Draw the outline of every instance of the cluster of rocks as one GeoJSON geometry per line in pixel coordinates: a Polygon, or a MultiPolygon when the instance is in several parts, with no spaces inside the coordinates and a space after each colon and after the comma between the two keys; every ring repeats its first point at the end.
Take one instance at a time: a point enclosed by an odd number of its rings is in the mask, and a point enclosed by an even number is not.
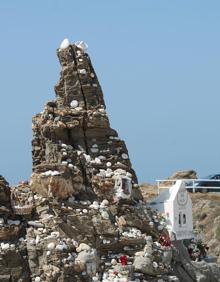
{"type": "Polygon", "coordinates": [[[143,281],[143,279],[153,279],[159,281],[156,277],[163,275],[171,282],[170,277],[171,248],[164,247],[158,242],[159,234],[165,222],[155,213],[154,213],[142,202],[134,204],[124,199],[119,205],[105,199],[100,201],[78,200],[73,196],[61,201],[55,198],[45,197],[38,193],[31,191],[28,183],[23,183],[12,189],[6,186],[5,195],[10,191],[8,207],[10,211],[7,216],[3,213],[4,218],[0,219],[1,227],[5,227],[6,236],[1,238],[0,253],[0,281],[129,281],[143,281]],[[33,205],[30,215],[26,212],[17,214],[10,206],[10,202],[14,202],[16,194],[18,200],[25,193],[24,202],[19,202],[20,206],[31,203],[33,205]],[[9,236],[6,226],[19,229],[9,236]],[[120,261],[123,256],[126,260],[125,265],[120,261]],[[169,251],[170,256],[166,256],[169,251]]]}
{"type": "Polygon", "coordinates": [[[183,171],[178,171],[173,174],[169,177],[167,178],[171,180],[174,179],[195,179],[199,178],[197,176],[197,172],[194,170],[181,170],[183,171]]]}
{"type": "Polygon", "coordinates": [[[33,139],[32,143],[33,165],[33,172],[30,182],[24,182],[11,190],[4,178],[0,178],[0,281],[5,282],[14,281],[25,282],[29,281],[36,282],[45,281],[50,282],[95,281],[100,282],[155,281],[159,282],[172,281],[197,281],[193,278],[199,277],[195,272],[189,258],[182,259],[178,252],[180,248],[160,243],[160,237],[164,230],[165,221],[160,215],[152,211],[143,200],[138,184],[136,174],[132,168],[127,149],[125,144],[118,136],[117,132],[110,128],[108,117],[106,113],[102,91],[88,55],[85,51],[86,44],[79,42],[71,45],[68,40],[64,40],[57,52],[61,65],[61,79],[55,87],[56,100],[49,102],[45,105],[44,111],[33,118],[33,139]],[[195,275],[184,275],[187,271],[195,275]],[[188,269],[184,264],[191,265],[188,269]]]}
{"type": "Polygon", "coordinates": [[[20,215],[30,215],[32,212],[34,205],[34,199],[32,191],[30,190],[29,183],[27,182],[23,182],[18,185],[11,190],[11,202],[12,208],[15,214],[20,215]]]}

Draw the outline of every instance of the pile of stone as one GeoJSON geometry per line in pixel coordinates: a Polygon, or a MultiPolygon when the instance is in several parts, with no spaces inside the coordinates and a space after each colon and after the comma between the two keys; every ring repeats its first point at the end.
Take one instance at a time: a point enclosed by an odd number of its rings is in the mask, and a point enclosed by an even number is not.
{"type": "MultiPolygon", "coordinates": [[[[0,177],[0,211],[1,215],[0,226],[13,226],[20,229],[13,238],[7,237],[1,238],[0,247],[0,281],[38,282],[42,281],[49,282],[95,281],[99,282],[182,281],[196,281],[182,279],[187,269],[183,269],[183,259],[177,261],[178,248],[161,242],[161,236],[164,231],[164,220],[160,215],[152,211],[143,200],[138,184],[136,174],[132,168],[127,149],[125,144],[118,136],[117,132],[111,129],[105,107],[102,90],[86,50],[86,43],[80,42],[71,45],[68,40],[64,40],[57,52],[61,65],[61,79],[55,87],[56,100],[47,103],[42,113],[36,115],[33,119],[33,139],[32,143],[33,165],[33,172],[30,183],[24,182],[11,190],[6,181],[0,177]]],[[[189,272],[194,272],[192,267],[189,272]]]]}
{"type": "Polygon", "coordinates": [[[0,208],[6,209],[10,210],[11,205],[10,200],[10,188],[8,183],[3,176],[0,175],[0,202],[1,206],[0,208]]]}
{"type": "Polygon", "coordinates": [[[27,182],[22,182],[17,186],[12,189],[11,190],[11,205],[13,210],[15,214],[20,215],[27,215],[31,214],[34,207],[34,199],[33,194],[29,186],[29,183],[27,182]]]}
{"type": "Polygon", "coordinates": [[[174,174],[167,178],[170,179],[172,180],[173,179],[195,179],[199,178],[197,176],[197,172],[194,170],[181,170],[183,171],[178,171],[174,173],[174,174]]]}
{"type": "MultiPolygon", "coordinates": [[[[19,232],[20,226],[19,228],[20,222],[20,221],[15,219],[13,216],[11,205],[10,196],[11,198],[11,190],[8,183],[4,178],[5,177],[0,176],[0,238],[1,240],[8,239],[13,239],[19,232]]],[[[1,248],[5,248],[4,244],[3,246],[2,244],[1,248]]]]}
{"type": "MultiPolygon", "coordinates": [[[[48,102],[45,107],[43,113],[36,115],[33,119],[33,172],[31,183],[32,190],[40,193],[45,196],[55,196],[56,198],[63,199],[69,196],[82,194],[89,195],[94,198],[99,198],[118,201],[120,198],[129,199],[134,187],[137,188],[137,178],[130,162],[127,149],[124,142],[119,138],[117,132],[110,128],[108,117],[105,109],[105,105],[101,88],[89,57],[81,45],[69,45],[65,48],[59,48],[57,52],[62,67],[60,80],[55,87],[57,97],[56,101],[48,102]]],[[[140,193],[136,192],[136,197],[141,197],[140,193]]]]}

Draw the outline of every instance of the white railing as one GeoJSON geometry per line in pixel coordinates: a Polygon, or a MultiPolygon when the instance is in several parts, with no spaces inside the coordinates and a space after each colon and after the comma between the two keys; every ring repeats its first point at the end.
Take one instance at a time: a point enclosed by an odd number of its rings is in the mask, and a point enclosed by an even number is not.
{"type": "Polygon", "coordinates": [[[217,179],[165,179],[161,180],[156,180],[157,184],[157,190],[159,195],[160,190],[169,188],[173,185],[174,185],[177,180],[181,180],[185,182],[185,188],[189,190],[192,190],[192,192],[196,192],[196,190],[202,190],[205,192],[207,192],[207,190],[211,190],[220,191],[220,178],[219,180],[217,179]],[[211,183],[212,182],[219,183],[219,186],[205,186],[208,184],[210,185],[211,183]],[[206,185],[200,186],[199,187],[199,182],[206,182],[206,185]]]}

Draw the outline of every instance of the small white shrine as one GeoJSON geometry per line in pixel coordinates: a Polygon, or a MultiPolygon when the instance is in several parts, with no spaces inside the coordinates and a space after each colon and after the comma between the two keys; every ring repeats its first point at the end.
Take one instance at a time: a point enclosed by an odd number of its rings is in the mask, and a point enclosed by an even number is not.
{"type": "Polygon", "coordinates": [[[129,177],[125,176],[117,176],[115,179],[115,184],[114,188],[116,193],[117,198],[128,199],[131,197],[132,186],[131,179],[129,177]]]}
{"type": "Polygon", "coordinates": [[[190,196],[188,192],[185,187],[185,182],[181,180],[177,180],[175,184],[169,188],[166,189],[157,196],[150,204],[151,208],[158,211],[165,216],[166,220],[166,227],[170,234],[172,239],[180,240],[185,239],[190,239],[194,237],[193,229],[192,212],[192,204],[190,196]]]}

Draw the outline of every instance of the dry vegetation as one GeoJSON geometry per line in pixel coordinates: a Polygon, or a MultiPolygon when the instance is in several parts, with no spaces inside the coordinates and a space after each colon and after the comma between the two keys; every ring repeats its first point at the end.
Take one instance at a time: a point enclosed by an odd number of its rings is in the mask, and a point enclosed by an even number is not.
{"type": "MultiPolygon", "coordinates": [[[[210,193],[200,193],[190,193],[191,198],[193,206],[193,219],[195,231],[205,242],[209,247],[209,255],[215,255],[219,257],[218,261],[220,262],[220,194],[210,193]]],[[[145,183],[141,185],[141,190],[144,197],[147,201],[151,200],[153,198],[157,195],[157,189],[156,185],[146,184],[145,183]]]]}

